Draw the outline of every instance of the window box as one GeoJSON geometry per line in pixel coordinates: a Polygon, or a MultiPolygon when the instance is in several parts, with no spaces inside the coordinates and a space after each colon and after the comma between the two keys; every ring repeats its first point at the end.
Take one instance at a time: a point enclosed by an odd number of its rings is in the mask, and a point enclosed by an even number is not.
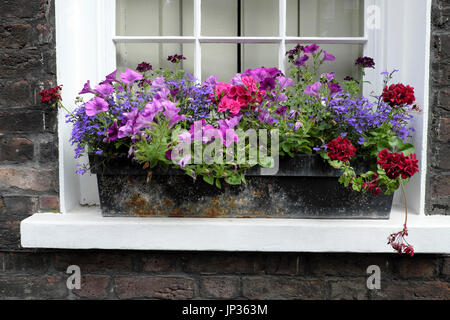
{"type": "MultiPolygon", "coordinates": [[[[388,219],[391,210],[393,195],[374,195],[367,193],[354,192],[338,182],[339,171],[331,167],[320,156],[297,154],[294,158],[280,160],[278,173],[271,175],[263,175],[258,167],[246,173],[246,184],[235,186],[224,184],[220,190],[199,179],[195,182],[182,171],[173,170],[166,172],[157,169],[152,171],[151,181],[147,182],[148,172],[124,157],[112,159],[102,166],[105,157],[90,155],[90,162],[97,175],[101,208],[103,216],[180,217],[192,217],[215,218],[219,217],[274,218],[339,218],[388,219]]],[[[364,169],[366,163],[359,163],[359,168],[364,169]]]]}

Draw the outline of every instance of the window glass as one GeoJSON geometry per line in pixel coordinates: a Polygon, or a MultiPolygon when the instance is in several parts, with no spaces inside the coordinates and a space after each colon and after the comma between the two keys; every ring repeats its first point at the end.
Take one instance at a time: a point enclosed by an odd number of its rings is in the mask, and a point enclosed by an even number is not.
{"type": "Polygon", "coordinates": [[[274,0],[202,0],[202,36],[278,36],[279,32],[279,16],[278,12],[279,0],[274,0]]]}
{"type": "Polygon", "coordinates": [[[120,36],[193,36],[193,0],[116,0],[116,34],[120,36]]]}
{"type": "Polygon", "coordinates": [[[194,65],[194,45],[192,44],[164,43],[166,44],[156,43],[143,44],[141,43],[123,43],[121,44],[117,44],[117,51],[116,58],[118,71],[121,72],[128,68],[134,69],[140,63],[144,61],[150,63],[153,67],[153,69],[162,68],[174,68],[174,64],[168,61],[167,58],[169,55],[182,54],[188,58],[188,59],[181,62],[182,69],[192,74],[194,71],[193,63],[194,65]]]}
{"type": "Polygon", "coordinates": [[[314,37],[358,37],[364,35],[363,21],[364,17],[364,0],[287,0],[287,29],[286,31],[288,36],[314,37]]]}

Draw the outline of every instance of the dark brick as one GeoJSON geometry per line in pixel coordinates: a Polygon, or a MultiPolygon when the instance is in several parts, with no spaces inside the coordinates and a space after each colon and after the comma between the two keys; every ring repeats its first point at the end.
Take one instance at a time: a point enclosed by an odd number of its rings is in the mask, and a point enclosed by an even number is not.
{"type": "Polygon", "coordinates": [[[138,270],[133,261],[137,260],[135,256],[131,255],[130,252],[119,252],[121,253],[96,251],[86,252],[79,251],[77,252],[65,252],[57,253],[55,259],[55,268],[59,271],[66,272],[68,266],[73,265],[77,265],[81,268],[81,273],[85,272],[98,273],[123,272],[139,271],[138,270]]]}
{"type": "Polygon", "coordinates": [[[0,299],[37,299],[41,300],[56,299],[63,299],[67,297],[68,291],[65,278],[58,276],[37,276],[9,274],[0,274],[0,299]]]}
{"type": "Polygon", "coordinates": [[[4,111],[0,112],[0,126],[2,133],[22,133],[26,132],[35,133],[44,132],[45,128],[44,124],[45,118],[45,114],[40,111],[30,111],[17,109],[6,112],[4,111]]]}
{"type": "Polygon", "coordinates": [[[19,137],[13,138],[0,137],[0,161],[6,161],[16,163],[22,162],[33,159],[34,149],[33,142],[26,138],[19,137]]]}
{"type": "Polygon", "coordinates": [[[11,48],[15,49],[24,47],[29,43],[31,31],[31,26],[28,24],[22,24],[17,23],[13,24],[0,24],[0,47],[7,48],[11,48]]]}
{"type": "Polygon", "coordinates": [[[450,170],[450,145],[446,144],[444,144],[438,148],[438,151],[436,156],[437,160],[437,167],[441,169],[448,170],[450,170]]]}
{"type": "Polygon", "coordinates": [[[58,160],[58,144],[56,140],[54,141],[50,140],[49,142],[48,140],[39,143],[39,163],[44,164],[52,164],[58,160]]]}
{"type": "Polygon", "coordinates": [[[414,283],[406,281],[393,281],[386,284],[381,290],[371,291],[370,295],[372,299],[404,300],[450,300],[450,283],[442,281],[429,281],[414,283]]]}
{"type": "Polygon", "coordinates": [[[23,273],[31,274],[38,273],[43,273],[48,271],[51,264],[52,255],[48,253],[40,253],[36,252],[32,253],[26,252],[10,252],[4,256],[3,270],[4,272],[23,273]]]}
{"type": "Polygon", "coordinates": [[[0,4],[0,18],[11,17],[26,18],[30,18],[35,16],[41,13],[40,8],[40,1],[36,0],[2,0],[0,4]]]}
{"type": "Polygon", "coordinates": [[[367,268],[371,265],[378,265],[381,269],[382,273],[388,271],[388,260],[384,257],[376,255],[358,254],[349,255],[343,254],[325,254],[321,255],[312,255],[308,260],[307,266],[312,274],[318,276],[367,276],[367,268]]]}
{"type": "Polygon", "coordinates": [[[239,278],[233,277],[205,277],[200,279],[200,296],[204,298],[223,299],[231,299],[235,298],[239,296],[239,288],[240,282],[239,278]]]}
{"type": "Polygon", "coordinates": [[[231,273],[238,274],[259,274],[263,272],[262,268],[263,260],[262,255],[254,254],[245,254],[237,253],[233,254],[225,253],[212,253],[210,254],[202,253],[190,254],[183,257],[183,270],[187,272],[210,274],[227,274],[231,273]]]}
{"type": "Polygon", "coordinates": [[[4,196],[0,198],[3,206],[0,206],[0,248],[15,249],[20,248],[20,221],[26,218],[33,213],[37,211],[37,197],[31,196],[4,196]]]}
{"type": "Polygon", "coordinates": [[[303,299],[307,300],[316,299],[327,299],[327,286],[325,281],[313,280],[306,280],[288,277],[273,277],[267,276],[265,277],[253,277],[243,278],[243,296],[252,300],[271,299],[303,299]]]}
{"type": "Polygon", "coordinates": [[[447,257],[444,259],[442,271],[442,275],[446,276],[450,276],[450,257],[447,257]]]}
{"type": "Polygon", "coordinates": [[[284,253],[282,254],[270,254],[266,255],[264,263],[264,270],[266,274],[294,275],[304,274],[305,264],[305,259],[298,254],[284,253]]]}
{"type": "Polygon", "coordinates": [[[9,188],[16,188],[24,190],[41,191],[43,192],[48,191],[55,191],[56,185],[56,174],[53,170],[43,169],[21,168],[0,168],[0,189],[5,190],[9,188]]]}
{"type": "Polygon", "coordinates": [[[148,272],[157,272],[161,273],[170,272],[174,272],[177,268],[177,263],[178,255],[170,253],[148,253],[143,259],[143,271],[148,272]]]}
{"type": "Polygon", "coordinates": [[[439,128],[439,135],[438,137],[439,141],[446,142],[450,142],[450,118],[442,118],[440,119],[439,128]]]}
{"type": "Polygon", "coordinates": [[[32,90],[30,85],[28,81],[24,80],[20,80],[18,81],[8,81],[0,84],[0,107],[4,107],[8,108],[12,106],[21,106],[33,104],[32,90]]]}
{"type": "Polygon", "coordinates": [[[447,176],[442,176],[436,177],[436,178],[432,180],[433,189],[433,193],[432,194],[433,198],[444,199],[445,199],[450,197],[450,175],[445,175],[447,176]]]}
{"type": "Polygon", "coordinates": [[[115,290],[116,294],[119,299],[148,298],[171,299],[190,299],[194,297],[194,280],[180,277],[120,277],[115,279],[115,290]]]}
{"type": "Polygon", "coordinates": [[[440,91],[439,89],[438,96],[439,106],[444,109],[448,111],[450,111],[450,90],[448,89],[441,89],[440,91]]]}
{"type": "Polygon", "coordinates": [[[416,255],[412,258],[407,256],[401,256],[397,257],[395,272],[397,276],[405,279],[420,278],[425,279],[433,277],[437,274],[437,264],[435,260],[425,256],[416,255]]]}
{"type": "Polygon", "coordinates": [[[6,53],[0,53],[0,73],[4,79],[6,77],[23,78],[33,78],[42,73],[42,68],[46,66],[47,60],[45,55],[48,53],[33,50],[29,50],[25,51],[14,51],[6,53]]]}
{"type": "Polygon", "coordinates": [[[42,212],[42,210],[47,210],[58,211],[59,209],[59,197],[57,196],[51,196],[53,195],[47,196],[40,196],[39,199],[39,208],[42,212]]]}
{"type": "Polygon", "coordinates": [[[367,278],[355,278],[357,279],[347,280],[331,281],[330,286],[331,293],[330,294],[330,299],[337,300],[363,300],[368,299],[369,293],[368,295],[367,282],[366,284],[367,278]]]}
{"type": "Polygon", "coordinates": [[[83,298],[96,299],[104,299],[108,297],[109,292],[108,288],[111,280],[109,276],[95,275],[83,275],[81,278],[81,289],[73,289],[74,294],[78,296],[83,298]]]}

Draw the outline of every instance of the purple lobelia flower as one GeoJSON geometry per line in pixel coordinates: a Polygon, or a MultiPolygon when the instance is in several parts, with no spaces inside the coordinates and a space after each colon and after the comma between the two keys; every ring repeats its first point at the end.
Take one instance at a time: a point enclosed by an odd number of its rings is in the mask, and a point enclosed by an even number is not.
{"type": "Polygon", "coordinates": [[[94,98],[88,101],[85,105],[86,115],[90,116],[94,116],[97,114],[108,110],[108,103],[102,98],[98,97],[94,97],[94,98]]]}
{"type": "Polygon", "coordinates": [[[305,93],[312,96],[319,97],[318,91],[320,90],[322,84],[320,83],[322,82],[316,82],[316,83],[308,85],[305,90],[304,93],[305,93]]]}
{"type": "Polygon", "coordinates": [[[309,53],[314,54],[319,48],[319,46],[318,45],[314,43],[315,44],[310,45],[305,47],[304,50],[305,53],[309,53]]]}
{"type": "Polygon", "coordinates": [[[136,72],[130,69],[127,69],[125,72],[120,74],[122,82],[126,84],[127,85],[133,84],[134,82],[138,80],[142,80],[143,77],[142,74],[136,72]]]}
{"type": "Polygon", "coordinates": [[[334,61],[336,60],[335,56],[329,53],[325,50],[323,50],[324,56],[322,61],[334,61]]]}
{"type": "Polygon", "coordinates": [[[309,60],[309,56],[305,55],[301,56],[303,57],[300,57],[295,61],[295,65],[298,66],[305,66],[307,61],[309,60]]]}

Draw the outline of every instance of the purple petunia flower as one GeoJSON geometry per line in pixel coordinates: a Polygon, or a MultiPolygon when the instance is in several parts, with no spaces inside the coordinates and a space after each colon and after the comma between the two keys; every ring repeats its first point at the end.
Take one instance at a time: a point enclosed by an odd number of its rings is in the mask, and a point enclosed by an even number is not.
{"type": "Polygon", "coordinates": [[[96,94],[95,93],[92,89],[90,85],[90,80],[87,80],[87,81],[84,85],[82,90],[77,94],[81,95],[82,94],[92,93],[96,94]]]}
{"type": "Polygon", "coordinates": [[[125,72],[120,74],[122,82],[126,84],[127,85],[129,85],[138,80],[142,80],[143,77],[142,74],[141,74],[130,69],[127,69],[125,72]]]}
{"type": "Polygon", "coordinates": [[[309,56],[305,55],[301,56],[303,57],[300,57],[295,61],[295,65],[298,66],[305,66],[307,61],[309,60],[309,56]]]}
{"type": "Polygon", "coordinates": [[[314,44],[305,47],[304,50],[305,53],[309,53],[314,54],[319,48],[319,46],[318,45],[314,43],[314,44]]]}
{"type": "Polygon", "coordinates": [[[95,87],[95,91],[102,96],[106,98],[110,96],[114,91],[114,87],[110,84],[106,83],[104,84],[100,84],[95,87]]]}
{"type": "Polygon", "coordinates": [[[316,82],[316,83],[308,85],[305,90],[304,93],[305,93],[312,96],[319,97],[319,96],[318,92],[321,87],[321,82],[316,82]]]}
{"type": "Polygon", "coordinates": [[[335,83],[328,83],[328,87],[330,90],[330,95],[333,96],[338,93],[343,91],[339,84],[335,83]]]}
{"type": "Polygon", "coordinates": [[[334,61],[336,60],[335,56],[329,53],[325,50],[323,50],[324,56],[323,61],[334,61]]]}
{"type": "Polygon", "coordinates": [[[294,85],[294,81],[292,79],[282,76],[280,76],[275,79],[278,81],[279,85],[279,90],[282,90],[290,86],[292,86],[294,85]]]}
{"type": "Polygon", "coordinates": [[[104,84],[106,83],[111,84],[112,82],[116,82],[117,80],[116,76],[117,70],[114,71],[106,76],[106,79],[99,84],[104,84]]]}
{"type": "Polygon", "coordinates": [[[90,116],[94,116],[97,114],[108,110],[108,104],[104,99],[99,97],[95,97],[87,102],[86,103],[85,105],[86,115],[90,116]]]}

